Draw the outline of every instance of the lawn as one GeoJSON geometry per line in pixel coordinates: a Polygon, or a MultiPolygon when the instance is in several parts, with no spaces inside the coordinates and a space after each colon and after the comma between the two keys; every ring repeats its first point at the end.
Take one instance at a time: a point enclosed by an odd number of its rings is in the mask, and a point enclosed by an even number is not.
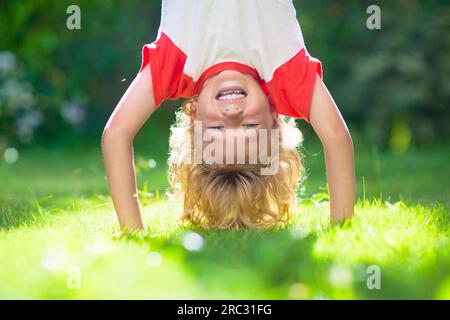
{"type": "Polygon", "coordinates": [[[363,299],[450,298],[449,184],[450,176],[448,165],[450,147],[444,146],[422,150],[412,149],[400,155],[371,148],[357,148],[356,163],[358,198],[355,216],[351,224],[330,226],[322,153],[318,144],[310,144],[304,149],[308,178],[302,188],[294,220],[288,228],[268,232],[246,231],[205,231],[177,223],[176,218],[181,205],[167,199],[164,192],[167,185],[164,169],[164,158],[153,151],[137,150],[137,160],[140,194],[144,207],[143,212],[147,233],[123,236],[118,233],[118,225],[108,194],[98,147],[75,148],[69,151],[56,148],[33,148],[21,150],[19,160],[13,165],[0,161],[0,298],[76,299],[95,298],[130,298],[283,299],[363,299]]]}

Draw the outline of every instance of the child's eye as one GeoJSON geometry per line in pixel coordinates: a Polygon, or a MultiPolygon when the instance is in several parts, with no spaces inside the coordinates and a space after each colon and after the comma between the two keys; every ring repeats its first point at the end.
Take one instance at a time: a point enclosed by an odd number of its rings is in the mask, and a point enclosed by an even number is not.
{"type": "Polygon", "coordinates": [[[208,127],[208,129],[219,130],[220,130],[224,127],[222,126],[210,126],[212,127],[208,127]]]}
{"type": "Polygon", "coordinates": [[[258,126],[258,124],[243,124],[244,127],[248,128],[252,128],[258,126]]]}

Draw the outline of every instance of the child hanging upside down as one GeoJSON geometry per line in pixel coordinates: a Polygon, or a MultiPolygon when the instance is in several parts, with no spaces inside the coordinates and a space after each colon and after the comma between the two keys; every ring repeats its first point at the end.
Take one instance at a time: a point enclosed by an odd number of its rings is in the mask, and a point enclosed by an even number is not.
{"type": "Polygon", "coordinates": [[[160,27],[155,41],[143,47],[141,67],[137,75],[117,105],[104,130],[102,141],[104,158],[111,194],[121,227],[126,231],[144,229],[139,206],[133,160],[133,138],[150,116],[164,101],[185,98],[172,129],[170,139],[169,176],[173,191],[181,200],[183,211],[179,218],[204,228],[269,228],[289,223],[296,198],[296,188],[305,171],[297,148],[302,141],[302,135],[295,125],[295,119],[303,119],[313,127],[324,147],[330,198],[330,217],[333,222],[340,222],[351,217],[354,209],[355,193],[354,161],[352,140],[344,120],[322,80],[322,66],[320,61],[310,56],[306,49],[292,0],[179,0],[175,1],[163,0],[160,27]]]}

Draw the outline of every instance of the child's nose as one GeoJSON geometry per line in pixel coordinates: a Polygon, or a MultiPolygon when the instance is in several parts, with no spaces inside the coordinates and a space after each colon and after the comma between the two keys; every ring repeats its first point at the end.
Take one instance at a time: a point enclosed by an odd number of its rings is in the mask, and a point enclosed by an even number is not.
{"type": "Polygon", "coordinates": [[[243,112],[242,108],[238,107],[240,106],[231,105],[229,106],[225,106],[222,111],[222,114],[227,117],[233,117],[240,116],[243,112]]]}

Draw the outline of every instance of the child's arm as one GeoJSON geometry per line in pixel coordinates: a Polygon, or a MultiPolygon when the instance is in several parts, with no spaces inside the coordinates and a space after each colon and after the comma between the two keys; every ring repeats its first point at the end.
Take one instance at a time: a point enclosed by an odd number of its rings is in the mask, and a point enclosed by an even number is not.
{"type": "Polygon", "coordinates": [[[352,139],[345,122],[331,96],[322,80],[317,75],[311,103],[309,119],[312,126],[323,144],[330,196],[330,213],[332,222],[340,222],[352,216],[354,210],[355,194],[355,176],[353,144],[352,139]]]}
{"type": "Polygon", "coordinates": [[[136,134],[152,113],[154,109],[154,98],[150,64],[148,64],[135,78],[117,105],[109,119],[105,127],[102,138],[102,149],[111,196],[117,213],[122,230],[131,231],[144,228],[141,216],[137,194],[136,180],[133,155],[133,141],[136,134]]]}

